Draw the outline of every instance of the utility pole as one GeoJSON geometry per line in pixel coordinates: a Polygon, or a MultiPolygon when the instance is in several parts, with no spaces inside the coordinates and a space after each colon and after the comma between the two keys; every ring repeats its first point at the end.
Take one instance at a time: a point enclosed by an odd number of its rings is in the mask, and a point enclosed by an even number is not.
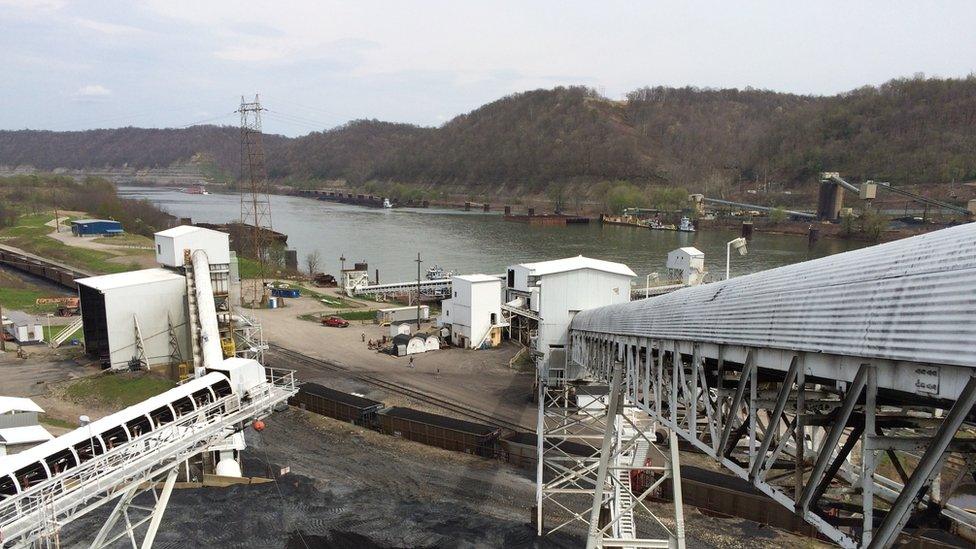
{"type": "Polygon", "coordinates": [[[53,189],[53,196],[55,219],[55,224],[56,232],[60,232],[59,212],[58,207],[58,197],[57,188],[55,182],[55,186],[53,189]]]}
{"type": "Polygon", "coordinates": [[[421,326],[421,302],[420,298],[421,294],[421,285],[420,287],[421,279],[421,256],[419,252],[418,252],[416,261],[417,265],[417,329],[419,330],[421,326]]]}
{"type": "Polygon", "coordinates": [[[0,352],[6,352],[5,339],[6,336],[3,321],[3,313],[2,304],[0,304],[0,352]]]}
{"type": "Polygon", "coordinates": [[[242,251],[247,250],[259,263],[260,282],[254,288],[252,303],[260,303],[264,301],[264,296],[270,236],[272,228],[271,210],[262,137],[261,111],[266,110],[261,107],[258,94],[252,102],[247,102],[242,95],[240,107],[236,112],[240,114],[241,172],[241,186],[240,191],[242,238],[246,243],[242,251]]]}

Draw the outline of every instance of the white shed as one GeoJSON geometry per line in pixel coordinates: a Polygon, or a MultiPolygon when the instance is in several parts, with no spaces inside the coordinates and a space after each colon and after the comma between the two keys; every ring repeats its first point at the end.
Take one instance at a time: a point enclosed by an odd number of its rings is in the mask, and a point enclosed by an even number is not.
{"type": "Polygon", "coordinates": [[[172,267],[184,267],[184,250],[205,250],[211,265],[226,265],[230,263],[230,257],[229,234],[218,231],[187,225],[183,225],[155,233],[156,261],[161,265],[172,267]]]}
{"type": "Polygon", "coordinates": [[[389,334],[391,338],[395,337],[402,334],[409,335],[411,332],[411,328],[410,324],[406,323],[395,323],[390,325],[389,334]]]}
{"type": "Polygon", "coordinates": [[[425,338],[425,347],[426,351],[435,351],[440,349],[440,341],[438,337],[434,335],[429,335],[417,334],[425,338]]]}
{"type": "Polygon", "coordinates": [[[0,396],[0,456],[13,454],[37,444],[50,440],[54,437],[42,426],[38,422],[38,414],[43,413],[43,409],[32,400],[28,398],[0,396]]]}
{"type": "Polygon", "coordinates": [[[44,341],[43,325],[32,315],[16,311],[8,311],[6,315],[3,317],[2,324],[8,333],[20,344],[38,343],[44,341]]]}
{"type": "Polygon", "coordinates": [[[134,359],[138,359],[137,324],[147,365],[166,364],[170,362],[169,328],[171,320],[184,359],[190,356],[186,323],[186,280],[184,276],[166,269],[157,268],[77,279],[82,312],[86,351],[91,357],[109,364],[112,368],[123,369],[134,359]]]}
{"type": "Polygon", "coordinates": [[[696,248],[692,247],[681,247],[668,253],[666,266],[669,271],[669,278],[678,279],[684,284],[689,285],[696,285],[700,283],[704,272],[704,253],[696,248]]]}
{"type": "Polygon", "coordinates": [[[426,339],[421,337],[402,334],[393,337],[394,355],[401,356],[424,353],[426,350],[426,339]]]}

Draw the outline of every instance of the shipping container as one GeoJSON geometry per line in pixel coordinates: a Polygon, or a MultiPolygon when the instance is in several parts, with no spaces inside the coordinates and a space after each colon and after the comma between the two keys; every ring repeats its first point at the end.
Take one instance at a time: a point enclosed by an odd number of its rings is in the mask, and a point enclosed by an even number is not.
{"type": "Polygon", "coordinates": [[[383,407],[383,403],[352,394],[339,391],[314,383],[304,383],[298,393],[289,400],[290,404],[321,415],[363,426],[369,427],[373,425],[377,411],[383,407]]]}
{"type": "Polygon", "coordinates": [[[492,426],[475,423],[401,407],[393,407],[382,410],[378,413],[380,432],[404,438],[432,446],[454,451],[459,451],[484,457],[493,457],[495,453],[495,446],[500,430],[492,426]]]}

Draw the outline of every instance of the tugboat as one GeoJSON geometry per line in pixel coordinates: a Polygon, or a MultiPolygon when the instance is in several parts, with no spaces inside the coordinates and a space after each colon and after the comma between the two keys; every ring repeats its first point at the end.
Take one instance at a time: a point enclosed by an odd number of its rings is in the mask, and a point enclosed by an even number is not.
{"type": "Polygon", "coordinates": [[[185,188],[180,190],[186,194],[203,195],[208,195],[210,194],[206,189],[202,185],[196,188],[185,188]]]}
{"type": "Polygon", "coordinates": [[[691,220],[687,216],[683,216],[680,221],[678,228],[678,231],[683,232],[695,232],[694,226],[691,220]]]}

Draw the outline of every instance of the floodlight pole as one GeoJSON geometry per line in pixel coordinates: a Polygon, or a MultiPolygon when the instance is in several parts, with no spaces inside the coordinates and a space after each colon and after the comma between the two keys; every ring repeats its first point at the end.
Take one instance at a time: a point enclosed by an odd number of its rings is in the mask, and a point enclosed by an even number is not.
{"type": "Polygon", "coordinates": [[[416,319],[418,332],[420,330],[421,324],[421,302],[420,298],[421,294],[421,257],[420,253],[418,252],[416,261],[417,265],[417,317],[416,319]]]}

